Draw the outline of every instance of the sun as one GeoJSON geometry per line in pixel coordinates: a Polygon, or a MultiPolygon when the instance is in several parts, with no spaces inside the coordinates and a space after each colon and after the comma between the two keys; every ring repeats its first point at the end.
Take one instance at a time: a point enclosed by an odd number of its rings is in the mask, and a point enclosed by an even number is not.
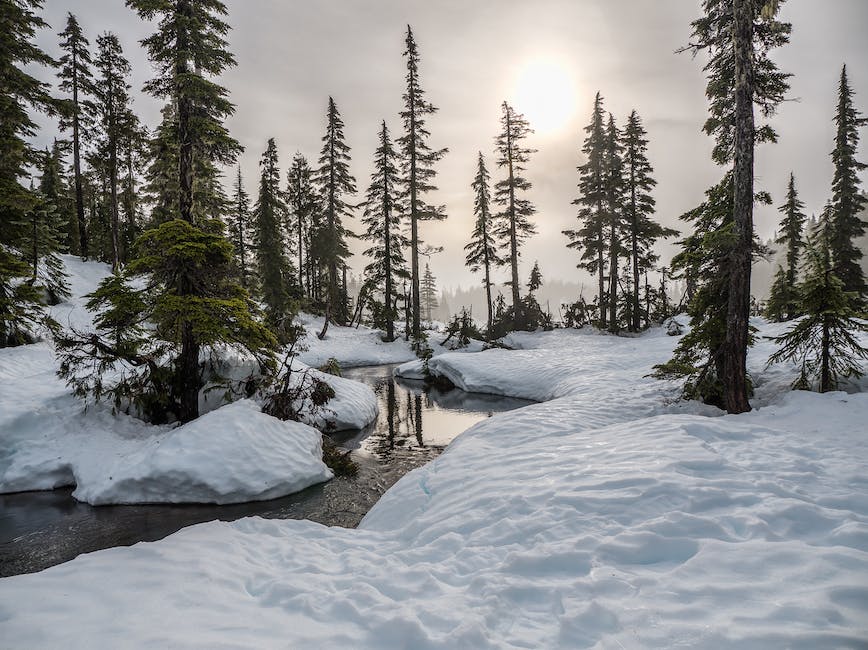
{"type": "Polygon", "coordinates": [[[550,134],[561,130],[567,125],[574,113],[577,95],[573,76],[562,62],[552,57],[540,57],[528,61],[521,68],[516,78],[513,94],[514,108],[528,119],[532,128],[537,132],[543,134],[550,134]]]}

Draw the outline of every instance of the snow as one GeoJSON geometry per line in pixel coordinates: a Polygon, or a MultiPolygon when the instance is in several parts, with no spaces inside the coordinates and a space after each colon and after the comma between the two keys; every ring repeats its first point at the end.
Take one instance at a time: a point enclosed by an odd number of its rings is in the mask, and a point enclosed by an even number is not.
{"type": "MultiPolygon", "coordinates": [[[[74,498],[94,504],[157,502],[199,502],[228,503],[267,499],[289,494],[332,477],[321,459],[321,435],[306,424],[281,422],[258,411],[251,401],[220,405],[222,390],[200,395],[203,416],[199,420],[177,428],[150,425],[121,413],[115,415],[108,404],[83,405],[55,375],[56,364],[50,341],[0,350],[0,487],[0,493],[48,489],[75,484],[74,498]]],[[[335,395],[324,412],[305,416],[307,424],[320,427],[361,429],[377,417],[377,400],[372,390],[363,384],[311,371],[334,387],[335,395]]],[[[62,324],[82,329],[92,326],[92,316],[84,307],[84,296],[111,272],[109,266],[63,255],[74,299],[51,308],[52,316],[62,324]]],[[[220,350],[220,365],[230,364],[233,376],[244,377],[254,368],[249,361],[232,355],[231,350],[220,350]]]]}
{"type": "MultiPolygon", "coordinates": [[[[158,542],[96,552],[36,574],[0,579],[0,611],[4,643],[27,648],[193,647],[512,648],[623,648],[652,647],[767,648],[865,647],[868,635],[868,394],[783,392],[795,373],[791,366],[764,367],[772,344],[762,338],[748,361],[757,386],[756,410],[736,417],[674,399],[674,385],[645,377],[653,364],[666,360],[677,340],[657,330],[637,338],[622,338],[577,331],[514,335],[518,350],[439,355],[431,366],[465,388],[547,401],[486,419],[457,438],[438,459],[406,475],[374,506],[357,531],[326,527],[306,521],[249,519],[196,525],[158,542]]],[[[780,330],[757,321],[763,335],[780,330]]]]}

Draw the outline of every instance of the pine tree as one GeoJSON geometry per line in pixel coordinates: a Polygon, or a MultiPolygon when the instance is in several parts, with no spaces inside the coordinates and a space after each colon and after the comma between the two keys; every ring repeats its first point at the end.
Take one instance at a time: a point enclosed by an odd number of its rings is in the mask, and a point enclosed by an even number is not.
{"type": "Polygon", "coordinates": [[[436,173],[433,165],[447,153],[447,149],[432,149],[428,143],[430,134],[426,127],[427,116],[434,114],[438,109],[425,99],[425,92],[420,85],[419,74],[420,58],[412,31],[408,24],[405,40],[406,49],[404,53],[407,67],[406,88],[403,96],[404,108],[400,114],[404,124],[404,134],[397,140],[403,156],[401,167],[405,188],[400,198],[409,211],[411,251],[411,290],[412,312],[411,333],[415,342],[421,340],[420,310],[420,287],[419,256],[422,243],[419,232],[419,221],[446,219],[445,207],[430,205],[423,199],[427,193],[438,189],[432,184],[436,173]]]}
{"type": "Polygon", "coordinates": [[[474,230],[471,236],[471,241],[464,247],[467,252],[465,263],[474,272],[483,271],[484,275],[483,281],[486,293],[487,315],[487,325],[486,330],[487,336],[491,336],[493,321],[493,307],[491,293],[492,282],[491,277],[492,267],[504,265],[504,261],[499,254],[497,241],[494,234],[496,225],[491,211],[490,176],[486,168],[483,154],[478,152],[477,173],[471,186],[474,192],[474,214],[476,218],[474,230]]]}
{"type": "Polygon", "coordinates": [[[251,241],[253,225],[250,210],[250,196],[244,188],[241,168],[238,164],[236,178],[233,187],[233,207],[228,225],[229,237],[233,245],[235,259],[241,284],[245,289],[249,289],[250,273],[248,256],[252,248],[251,241]]]}
{"type": "Polygon", "coordinates": [[[582,226],[577,230],[564,230],[563,234],[569,238],[568,248],[581,250],[581,258],[578,267],[586,269],[589,273],[597,275],[598,285],[597,303],[600,325],[605,328],[607,323],[605,278],[606,270],[605,257],[607,252],[605,233],[605,225],[607,221],[607,213],[605,208],[607,196],[605,184],[606,173],[605,168],[606,133],[604,119],[603,99],[599,91],[595,98],[591,122],[585,129],[587,135],[581,151],[587,156],[586,164],[578,166],[579,178],[579,197],[571,203],[579,206],[578,218],[582,226]]]}
{"type": "Polygon", "coordinates": [[[143,192],[150,209],[149,226],[157,226],[179,216],[179,167],[177,146],[178,136],[176,111],[173,103],[168,103],[162,109],[160,122],[147,144],[147,158],[149,162],[145,171],[143,192]]]}
{"type": "Polygon", "coordinates": [[[264,302],[267,321],[281,343],[289,342],[291,334],[290,325],[295,312],[290,290],[295,280],[295,271],[286,253],[287,248],[284,225],[288,210],[280,190],[280,173],[276,146],[273,137],[269,142],[260,162],[261,174],[258,198],[253,210],[254,236],[260,293],[264,302]]]}
{"type": "Polygon", "coordinates": [[[88,257],[88,242],[84,208],[83,179],[81,168],[82,153],[81,148],[82,137],[86,135],[93,120],[93,107],[88,98],[91,96],[93,79],[91,69],[92,61],[89,49],[89,43],[82,31],[75,16],[70,12],[67,17],[66,29],[58,34],[61,38],[60,48],[65,52],[59,60],[60,68],[58,74],[61,91],[70,95],[71,105],[69,115],[62,115],[60,121],[61,130],[72,131],[72,140],[73,170],[75,194],[75,209],[78,240],[78,251],[84,260],[88,257]]]}
{"type": "Polygon", "coordinates": [[[310,282],[309,269],[307,275],[307,282],[305,282],[305,268],[310,266],[310,255],[309,234],[317,207],[317,202],[312,180],[312,171],[306,158],[301,153],[296,153],[287,175],[287,199],[290,211],[290,216],[293,222],[290,229],[294,234],[296,240],[297,264],[299,275],[299,286],[307,289],[307,297],[312,297],[310,282]],[[303,253],[307,254],[308,264],[303,259],[303,253]]]}
{"type": "Polygon", "coordinates": [[[786,251],[786,269],[783,283],[776,277],[773,285],[771,294],[776,302],[781,301],[782,310],[776,308],[769,310],[775,320],[785,320],[794,318],[798,315],[797,294],[796,290],[800,252],[804,246],[802,234],[806,216],[803,211],[804,206],[803,202],[799,200],[795,185],[794,173],[791,173],[788,186],[786,202],[779,207],[779,211],[784,214],[779,233],[774,242],[784,247],[786,251]]]}
{"type": "Polygon", "coordinates": [[[397,202],[396,194],[400,180],[396,152],[391,141],[385,121],[383,121],[379,136],[379,144],[374,157],[374,171],[371,176],[371,183],[367,190],[362,222],[368,227],[364,236],[371,244],[364,254],[372,260],[365,268],[366,283],[383,293],[383,305],[380,319],[385,326],[387,342],[395,339],[394,323],[398,318],[397,302],[399,296],[396,279],[409,279],[404,253],[410,242],[401,231],[403,209],[397,202]]]}
{"type": "Polygon", "coordinates": [[[65,230],[67,219],[59,211],[59,188],[60,182],[59,159],[47,148],[40,163],[41,176],[38,187],[38,201],[28,216],[28,225],[25,249],[30,259],[31,272],[31,283],[45,292],[46,301],[50,304],[57,304],[71,295],[63,263],[58,254],[62,248],[61,237],[65,230]]]}
{"type": "Polygon", "coordinates": [[[778,265],[770,290],[769,297],[765,307],[765,316],[772,321],[781,322],[793,318],[797,311],[799,298],[796,288],[788,282],[787,273],[782,266],[778,265]]]}
{"type": "Polygon", "coordinates": [[[323,222],[318,236],[317,256],[328,272],[324,326],[318,336],[324,338],[331,320],[342,325],[348,321],[347,307],[338,281],[338,271],[343,269],[350,254],[346,240],[352,233],[343,225],[343,220],[352,216],[352,207],[344,197],[356,193],[355,180],[349,171],[350,147],[344,142],[343,123],[332,97],[329,97],[326,134],[322,137],[323,146],[319,160],[320,166],[315,175],[315,183],[319,190],[323,213],[323,222]]]}
{"type": "MultiPolygon", "coordinates": [[[[730,167],[722,183],[711,190],[709,196],[719,194],[720,188],[730,184],[732,191],[729,217],[715,209],[713,219],[706,218],[709,211],[701,207],[687,215],[688,220],[701,220],[706,228],[703,240],[692,235],[684,240],[685,249],[681,269],[690,272],[689,284],[698,278],[691,270],[704,267],[706,260],[715,260],[716,269],[703,268],[702,276],[717,289],[714,293],[699,291],[694,296],[691,311],[707,321],[693,324],[692,336],[682,339],[673,361],[665,367],[678,366],[687,376],[693,376],[689,369],[700,367],[698,384],[691,380],[685,385],[686,392],[714,403],[720,402],[730,413],[749,411],[746,353],[751,339],[749,325],[750,301],[750,267],[755,248],[752,218],[756,193],[753,186],[753,151],[757,143],[776,140],[771,126],[754,124],[754,106],[758,106],[763,117],[772,115],[788,89],[788,74],[780,72],[769,56],[771,50],[788,42],[791,26],[774,18],[783,0],[771,0],[767,3],[744,0],[703,0],[703,15],[692,23],[693,42],[683,50],[708,53],[706,94],[710,103],[710,114],[703,129],[716,140],[711,158],[719,164],[730,167]],[[705,352],[709,355],[707,361],[696,364],[705,352]],[[718,284],[722,277],[727,277],[727,285],[718,284]]],[[[724,196],[713,202],[724,206],[724,196]]]]}
{"type": "Polygon", "coordinates": [[[836,275],[843,282],[845,292],[856,292],[863,301],[868,293],[868,288],[860,263],[863,254],[855,240],[866,232],[867,223],[859,217],[868,200],[860,191],[858,173],[866,168],[865,164],[856,159],[860,127],[865,126],[868,122],[853,105],[853,93],[848,81],[845,65],[841,73],[835,122],[837,129],[832,159],[835,169],[832,188],[833,226],[831,243],[832,255],[836,275]]]}
{"type": "Polygon", "coordinates": [[[819,392],[837,390],[841,378],[861,377],[863,373],[861,361],[868,360],[868,350],[859,343],[857,333],[868,333],[868,325],[859,317],[858,294],[845,291],[843,281],[836,275],[831,254],[832,243],[837,234],[834,227],[835,209],[827,207],[822,214],[819,226],[809,239],[804,280],[800,286],[801,307],[806,316],[786,333],[773,339],[781,347],[769,358],[769,364],[795,360],[800,366],[800,376],[793,387],[799,389],[810,389],[816,379],[819,392]]]}
{"type": "Polygon", "coordinates": [[[610,112],[606,132],[606,145],[604,158],[607,220],[607,246],[609,254],[609,282],[608,301],[609,315],[608,320],[610,332],[617,332],[619,327],[617,312],[619,280],[619,258],[623,255],[622,245],[626,232],[624,208],[624,195],[625,189],[622,158],[623,150],[620,141],[620,133],[615,124],[614,118],[610,112]]]}
{"type": "Polygon", "coordinates": [[[536,260],[532,269],[527,286],[529,294],[534,294],[543,284],[543,280],[540,268],[538,262],[536,260]]]}
{"type": "Polygon", "coordinates": [[[502,105],[501,132],[495,139],[498,166],[506,168],[507,177],[495,184],[494,203],[502,207],[502,211],[497,215],[497,226],[495,234],[506,243],[511,270],[511,282],[513,317],[513,327],[517,330],[522,328],[521,300],[519,288],[518,263],[520,256],[520,247],[528,237],[536,233],[536,229],[530,218],[536,211],[535,207],[528,199],[522,198],[520,194],[528,191],[533,185],[522,175],[530,156],[535,150],[522,146],[521,142],[533,132],[524,116],[518,113],[504,101],[502,105]]]}
{"type": "MultiPolygon", "coordinates": [[[[633,302],[632,309],[631,331],[638,331],[642,328],[640,301],[640,276],[652,269],[660,257],[653,250],[658,239],[676,236],[678,231],[661,225],[652,219],[656,203],[650,191],[657,185],[652,175],[653,169],[647,157],[648,140],[640,117],[634,109],[630,115],[622,137],[622,145],[624,153],[624,172],[626,187],[625,212],[626,225],[629,235],[629,251],[632,269],[633,288],[632,295],[633,302]]],[[[647,308],[644,315],[646,325],[650,322],[647,308]]]]}
{"type": "MultiPolygon", "coordinates": [[[[196,211],[194,199],[196,173],[206,173],[217,165],[233,163],[240,149],[238,142],[230,136],[222,121],[234,111],[226,90],[213,79],[236,62],[227,49],[226,35],[230,27],[220,18],[226,14],[225,5],[219,0],[125,0],[144,20],[157,21],[157,31],[143,41],[158,75],[145,84],[145,90],[157,98],[165,98],[173,108],[163,114],[165,119],[174,112],[175,131],[166,124],[164,144],[169,152],[177,152],[178,217],[189,226],[181,227],[175,220],[162,224],[161,235],[183,237],[187,241],[195,241],[199,235],[199,227],[217,228],[217,222],[196,211]]],[[[163,288],[164,295],[178,303],[177,338],[181,348],[174,363],[174,377],[177,384],[178,417],[183,423],[198,417],[198,397],[203,381],[199,363],[199,350],[210,337],[196,327],[205,287],[196,282],[200,258],[180,254],[176,259],[180,267],[163,288]]],[[[219,294],[234,295],[243,290],[215,276],[211,284],[219,287],[219,294]]],[[[204,178],[198,187],[213,189],[213,178],[204,178]]],[[[172,197],[159,197],[160,202],[169,203],[172,197]]],[[[148,240],[154,242],[160,238],[155,232],[148,240]]],[[[147,268],[142,263],[136,268],[147,268]]]]}
{"type": "Polygon", "coordinates": [[[147,130],[141,124],[137,116],[130,110],[123,115],[124,121],[121,128],[120,147],[120,167],[123,173],[119,180],[121,191],[119,199],[123,218],[123,224],[121,234],[121,259],[124,264],[128,263],[133,253],[133,244],[142,231],[143,216],[139,194],[140,180],[146,163],[147,149],[147,130]]]}
{"type": "Polygon", "coordinates": [[[424,273],[421,282],[421,303],[424,309],[425,320],[430,322],[432,319],[432,313],[438,306],[436,278],[431,271],[429,266],[426,262],[424,273]]]}
{"type": "Polygon", "coordinates": [[[36,134],[37,126],[27,109],[54,114],[59,104],[49,95],[48,85],[28,73],[29,66],[52,66],[55,62],[33,43],[36,30],[47,26],[36,13],[42,6],[41,0],[14,0],[0,3],[0,22],[4,27],[0,36],[0,80],[0,113],[3,127],[0,131],[0,264],[0,347],[24,343],[30,340],[30,334],[43,315],[39,305],[39,294],[31,283],[27,282],[30,274],[25,247],[29,222],[27,217],[36,209],[40,201],[38,194],[21,184],[21,180],[26,174],[27,166],[38,162],[39,154],[28,142],[36,134]]]}
{"type": "Polygon", "coordinates": [[[93,97],[99,124],[99,137],[94,158],[101,161],[99,165],[106,178],[109,189],[109,211],[111,222],[111,235],[112,267],[114,273],[118,271],[122,256],[120,227],[119,180],[120,150],[125,130],[132,126],[128,78],[130,71],[130,64],[123,55],[120,43],[114,34],[107,33],[96,38],[98,52],[95,64],[97,72],[97,78],[93,84],[93,97]]]}

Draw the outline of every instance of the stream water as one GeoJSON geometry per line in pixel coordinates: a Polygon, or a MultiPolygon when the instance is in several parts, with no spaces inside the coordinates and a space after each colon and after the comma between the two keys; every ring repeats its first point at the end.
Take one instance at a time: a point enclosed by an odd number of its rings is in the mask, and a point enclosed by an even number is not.
{"type": "Polygon", "coordinates": [[[270,518],[308,519],[329,525],[355,527],[385,491],[403,475],[436,457],[454,437],[474,424],[494,414],[528,405],[528,401],[464,392],[456,389],[446,392],[426,387],[422,383],[392,378],[392,365],[345,369],[343,376],[371,385],[378,396],[380,411],[376,421],[363,430],[340,432],[331,436],[340,445],[350,450],[359,467],[358,475],[352,478],[340,477],[279,499],[222,506],[203,504],[181,505],[135,505],[95,507],[73,500],[71,488],[48,491],[0,495],[0,577],[36,571],[70,560],[79,554],[105,548],[158,540],[186,526],[216,519],[227,521],[254,515],[270,518]]]}

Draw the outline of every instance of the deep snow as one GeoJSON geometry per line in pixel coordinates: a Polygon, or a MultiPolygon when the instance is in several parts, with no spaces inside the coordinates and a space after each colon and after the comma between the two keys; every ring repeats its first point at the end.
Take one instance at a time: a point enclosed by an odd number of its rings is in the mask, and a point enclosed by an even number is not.
{"type": "MultiPolygon", "coordinates": [[[[50,341],[0,351],[0,492],[47,489],[76,484],[75,498],[93,504],[159,502],[195,502],[228,503],[267,499],[288,494],[331,477],[331,473],[322,462],[320,433],[311,426],[345,429],[362,428],[377,417],[377,398],[368,386],[311,370],[313,374],[332,384],[336,394],[322,413],[307,414],[306,424],[281,422],[264,414],[248,401],[220,406],[213,401],[219,390],[199,397],[203,412],[216,408],[198,420],[180,427],[154,426],[123,414],[114,414],[108,404],[83,405],[55,375],[56,364],[50,341]]],[[[64,325],[85,329],[92,326],[92,315],[84,308],[84,296],[111,272],[107,265],[81,261],[73,256],[63,256],[74,297],[68,302],[50,308],[54,318],[64,325]]],[[[224,362],[233,364],[234,373],[245,376],[245,363],[226,352],[224,362]]],[[[304,364],[296,362],[295,367],[304,371],[304,364]]]]}
{"type": "MultiPolygon", "coordinates": [[[[868,394],[783,392],[793,375],[792,367],[763,368],[771,345],[762,339],[749,360],[757,384],[756,411],[735,417],[674,400],[673,385],[645,377],[653,364],[667,359],[676,341],[658,330],[633,339],[569,331],[514,335],[511,343],[521,350],[441,355],[431,366],[464,388],[550,401],[492,417],[463,433],[436,461],[405,476],[374,507],[357,530],[324,527],[310,522],[246,519],[231,524],[216,522],[191,527],[159,542],[94,553],[39,573],[0,580],[0,613],[4,640],[16,647],[143,647],[566,648],[654,647],[771,648],[866,647],[868,631],[868,394]]],[[[758,322],[764,335],[781,329],[758,322]]]]}

